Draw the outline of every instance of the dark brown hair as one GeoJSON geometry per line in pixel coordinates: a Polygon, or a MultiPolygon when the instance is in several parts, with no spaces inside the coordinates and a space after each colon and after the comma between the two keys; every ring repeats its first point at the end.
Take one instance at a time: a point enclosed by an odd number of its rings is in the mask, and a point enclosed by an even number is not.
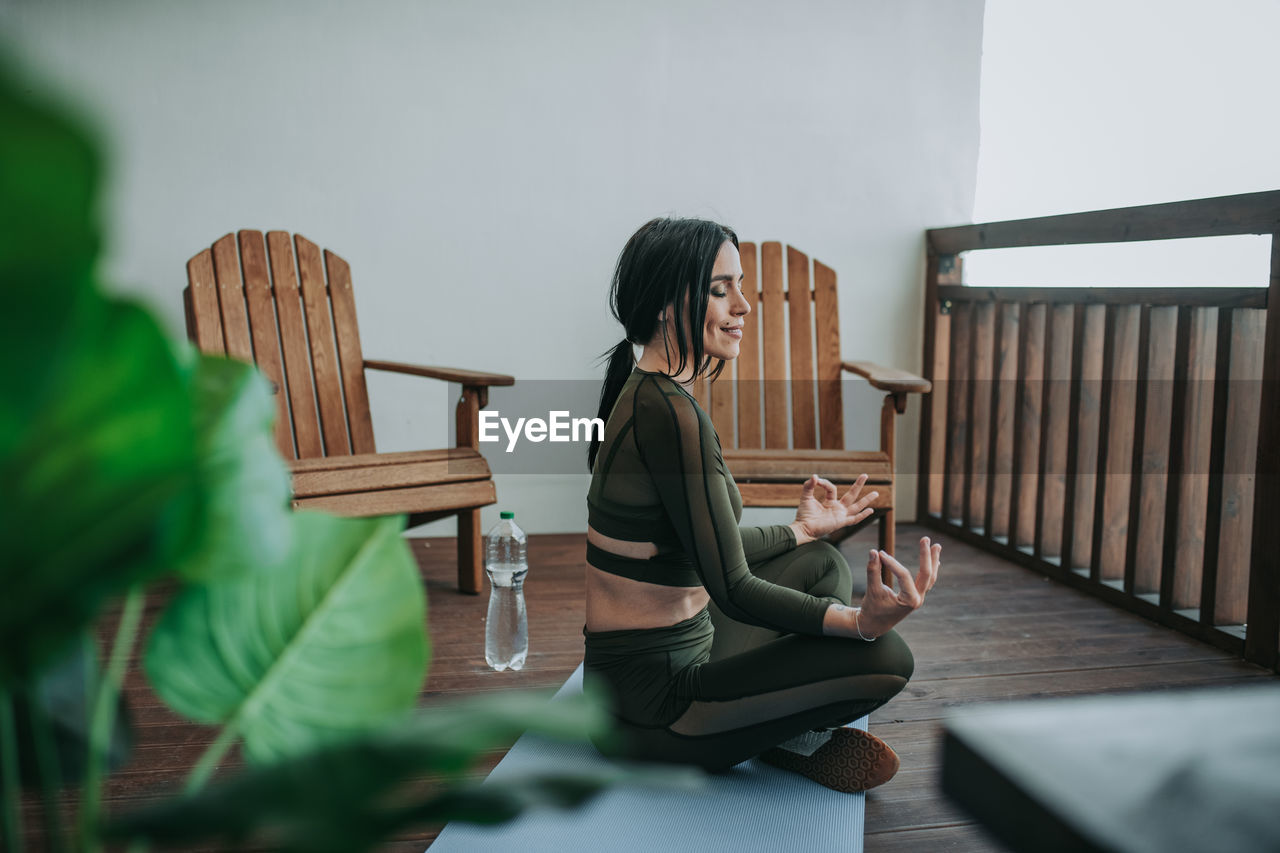
{"type": "MultiPolygon", "coordinates": [[[[625,327],[625,339],[601,357],[609,362],[601,392],[598,417],[606,422],[634,365],[632,345],[647,343],[659,329],[658,314],[665,308],[672,310],[676,329],[685,329],[686,293],[692,331],[689,341],[681,334],[675,342],[680,361],[675,374],[683,372],[690,361],[695,365],[694,377],[709,372],[712,359],[704,355],[701,329],[705,321],[712,272],[719,251],[725,240],[738,247],[738,237],[730,228],[711,221],[685,218],[656,218],[646,223],[631,236],[620,254],[612,281],[610,300],[612,315],[625,327]]],[[[600,441],[593,438],[588,451],[588,466],[593,468],[600,441]]],[[[713,379],[725,366],[721,360],[710,374],[713,379]]],[[[663,323],[664,346],[670,346],[663,323]]]]}

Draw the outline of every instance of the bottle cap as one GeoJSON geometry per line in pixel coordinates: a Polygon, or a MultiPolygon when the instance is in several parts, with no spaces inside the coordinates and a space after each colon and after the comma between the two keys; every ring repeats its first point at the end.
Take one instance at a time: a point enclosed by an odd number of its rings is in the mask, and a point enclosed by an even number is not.
{"type": "Polygon", "coordinates": [[[510,511],[500,511],[500,519],[514,519],[514,512],[510,511]]]}

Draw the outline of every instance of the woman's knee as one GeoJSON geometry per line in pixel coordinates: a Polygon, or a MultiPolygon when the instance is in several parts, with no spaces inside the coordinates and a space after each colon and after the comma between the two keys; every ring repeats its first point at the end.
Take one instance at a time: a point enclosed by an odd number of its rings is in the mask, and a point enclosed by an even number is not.
{"type": "Polygon", "coordinates": [[[807,555],[816,555],[824,561],[833,565],[842,564],[847,568],[847,563],[843,556],[833,544],[826,540],[818,539],[798,546],[797,550],[807,555]]]}
{"type": "Polygon", "coordinates": [[[910,679],[914,672],[914,657],[908,645],[895,630],[891,630],[874,640],[877,656],[878,669],[885,674],[897,675],[906,681],[910,679]]]}
{"type": "Polygon", "coordinates": [[[800,546],[798,550],[803,552],[802,558],[808,563],[812,573],[809,585],[813,594],[831,597],[846,605],[851,603],[853,585],[852,572],[846,560],[839,550],[829,542],[824,540],[817,540],[800,546]]]}

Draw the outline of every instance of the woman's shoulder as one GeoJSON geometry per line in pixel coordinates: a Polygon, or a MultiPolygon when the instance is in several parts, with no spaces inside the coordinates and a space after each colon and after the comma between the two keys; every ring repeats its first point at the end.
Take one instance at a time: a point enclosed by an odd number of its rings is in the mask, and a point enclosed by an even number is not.
{"type": "Polygon", "coordinates": [[[636,368],[634,390],[638,404],[661,409],[673,409],[680,411],[700,409],[696,401],[685,387],[666,374],[643,371],[636,368]]]}
{"type": "Polygon", "coordinates": [[[639,376],[634,389],[635,398],[634,411],[637,422],[658,429],[698,430],[705,424],[710,425],[710,419],[687,390],[669,376],[663,374],[638,371],[639,376]]]}

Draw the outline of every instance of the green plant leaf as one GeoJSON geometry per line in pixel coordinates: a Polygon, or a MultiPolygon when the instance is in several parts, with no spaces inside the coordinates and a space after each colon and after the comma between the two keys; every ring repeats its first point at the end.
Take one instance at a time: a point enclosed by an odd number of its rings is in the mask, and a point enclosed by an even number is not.
{"type": "Polygon", "coordinates": [[[0,376],[0,447],[10,446],[50,392],[50,377],[58,372],[61,354],[74,339],[72,328],[81,303],[91,297],[90,278],[100,239],[96,202],[101,169],[98,149],[91,136],[70,113],[17,74],[0,56],[0,198],[0,283],[4,290],[5,308],[0,313],[0,351],[5,367],[0,376]]]}
{"type": "Polygon", "coordinates": [[[298,752],[386,722],[412,708],[426,673],[425,598],[418,568],[400,534],[404,518],[342,519],[314,513],[295,513],[291,550],[278,570],[186,588],[170,605],[153,631],[145,665],[154,689],[174,710],[197,721],[223,725],[243,738],[246,757],[259,762],[298,752]]]}
{"type": "Polygon", "coordinates": [[[275,447],[272,427],[277,411],[266,379],[252,365],[219,357],[195,353],[191,370],[198,462],[208,496],[206,522],[195,532],[203,538],[178,568],[185,579],[198,581],[240,575],[249,570],[269,570],[280,563],[288,552],[291,532],[289,502],[291,494],[290,473],[275,447]]]}
{"type": "MultiPolygon", "coordinates": [[[[100,677],[97,661],[86,654],[86,641],[74,643],[30,684],[16,684],[13,691],[19,747],[18,755],[22,786],[34,789],[58,781],[63,784],[75,783],[83,776],[90,739],[90,721],[93,698],[89,686],[100,677]],[[38,753],[43,746],[50,753],[44,757],[38,753]],[[53,779],[41,779],[42,773],[52,775],[53,779]]],[[[113,769],[124,763],[132,748],[134,740],[129,724],[129,711],[123,696],[118,696],[106,757],[107,766],[113,769]]]]}
{"type": "Polygon", "coordinates": [[[693,767],[620,766],[608,770],[582,771],[574,773],[536,774],[481,783],[463,783],[397,814],[398,825],[455,821],[489,825],[508,821],[530,808],[551,806],[564,808],[578,806],[605,788],[617,785],[632,785],[696,791],[703,781],[702,773],[693,767]]]}
{"type": "Polygon", "coordinates": [[[488,750],[507,746],[526,731],[561,740],[581,740],[587,737],[599,737],[610,731],[612,725],[605,698],[594,692],[551,701],[551,691],[523,690],[465,697],[420,711],[411,721],[385,735],[390,740],[401,739],[430,757],[430,769],[450,773],[462,772],[488,750]]]}
{"type": "Polygon", "coordinates": [[[260,768],[249,768],[195,795],[173,799],[115,821],[107,832],[114,838],[142,838],[165,845],[218,842],[222,849],[252,840],[276,850],[321,852],[366,850],[393,833],[411,826],[455,820],[492,824],[506,820],[533,806],[575,806],[605,787],[616,784],[645,784],[694,790],[703,776],[693,769],[629,767],[569,774],[546,774],[480,784],[451,775],[443,783],[424,791],[416,779],[424,774],[470,767],[484,752],[507,745],[525,730],[557,738],[576,739],[605,722],[602,705],[581,696],[549,703],[543,692],[498,693],[433,708],[409,722],[260,768]]]}
{"type": "MultiPolygon", "coordinates": [[[[60,355],[39,408],[29,413],[18,433],[0,447],[0,480],[6,492],[5,510],[0,515],[0,550],[7,564],[0,604],[0,684],[16,677],[30,677],[89,622],[107,597],[169,568],[200,519],[203,501],[196,465],[190,399],[171,348],[155,320],[141,308],[120,300],[96,300],[92,308],[77,314],[71,346],[60,355]]],[[[11,343],[0,340],[6,372],[19,371],[32,355],[8,352],[11,343]]]]}
{"type": "Polygon", "coordinates": [[[305,802],[279,803],[279,793],[288,790],[286,781],[278,785],[257,784],[229,791],[220,786],[189,800],[176,799],[142,813],[124,816],[106,830],[109,838],[143,840],[165,847],[185,847],[194,843],[216,841],[219,849],[265,848],[285,853],[355,853],[372,849],[395,833],[414,827],[456,821],[484,824],[503,823],[534,807],[574,808],[606,789],[620,784],[695,790],[697,777],[690,770],[645,768],[610,772],[582,771],[576,773],[538,774],[484,783],[465,782],[453,785],[410,806],[388,807],[365,802],[329,801],[325,807],[305,802]],[[269,799],[253,796],[257,791],[269,799]]]}

